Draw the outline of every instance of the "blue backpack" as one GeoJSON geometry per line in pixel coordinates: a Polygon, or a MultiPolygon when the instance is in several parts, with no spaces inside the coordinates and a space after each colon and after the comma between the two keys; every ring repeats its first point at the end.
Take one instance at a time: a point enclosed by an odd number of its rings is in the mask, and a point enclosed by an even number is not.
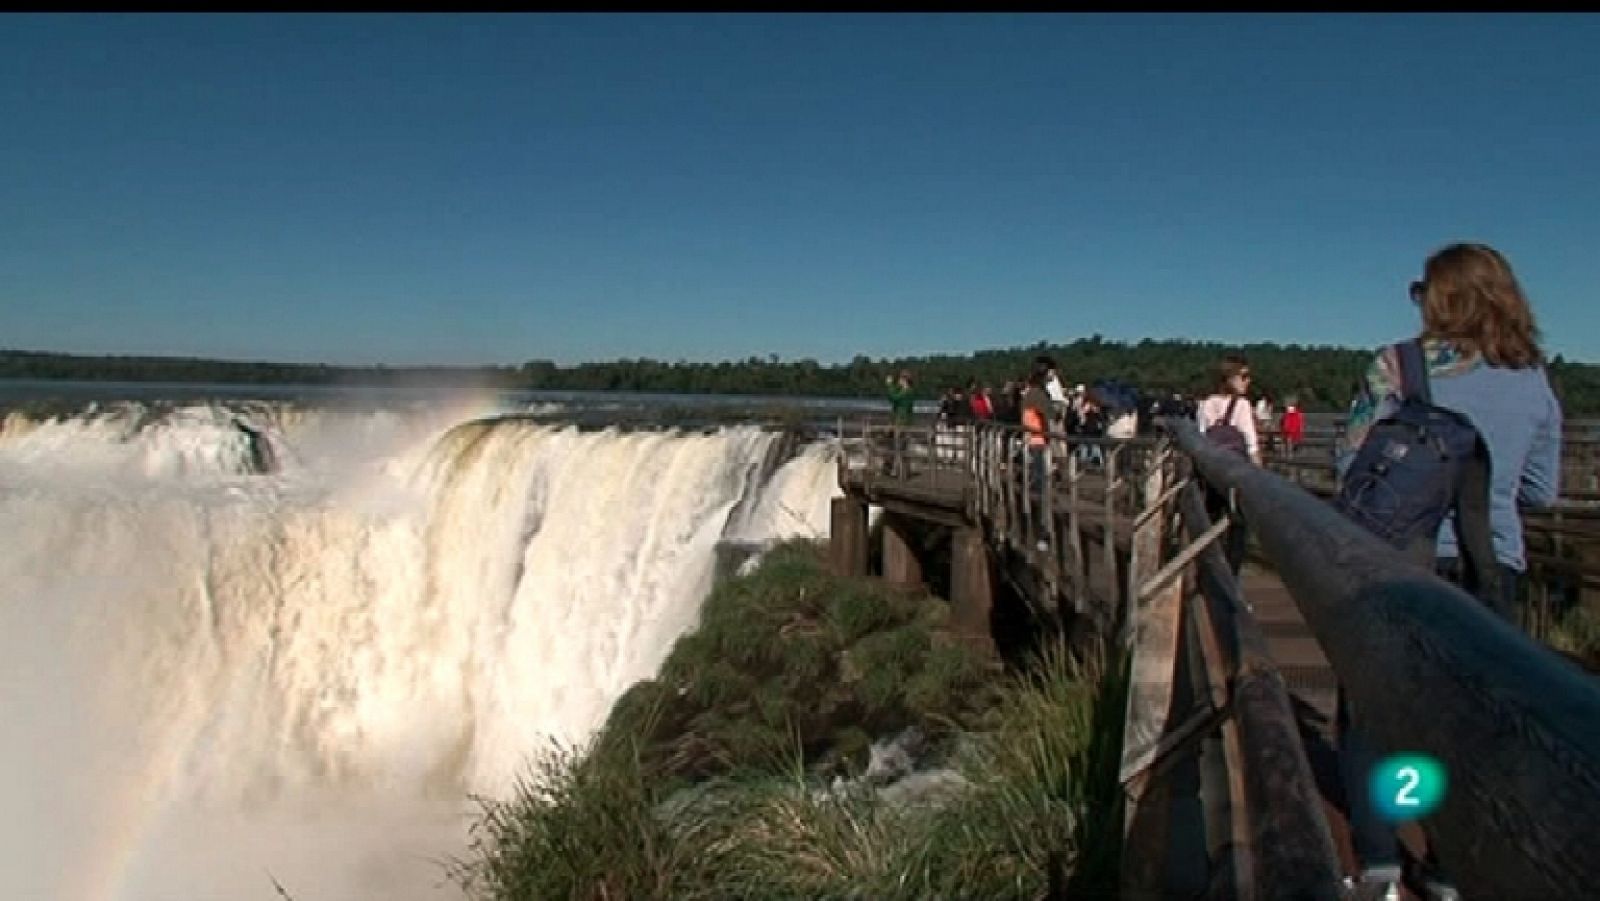
{"type": "Polygon", "coordinates": [[[1459,545],[1471,573],[1469,589],[1485,591],[1499,573],[1493,557],[1489,518],[1489,454],[1481,434],[1463,414],[1432,404],[1425,357],[1419,340],[1395,345],[1400,366],[1400,404],[1392,413],[1372,426],[1343,480],[1335,504],[1341,512],[1422,565],[1432,568],[1438,535],[1445,519],[1454,513],[1459,545]]]}
{"type": "Polygon", "coordinates": [[[1129,411],[1137,410],[1139,402],[1138,392],[1131,386],[1114,379],[1102,379],[1094,383],[1094,389],[1101,401],[1103,409],[1113,418],[1129,411]]]}

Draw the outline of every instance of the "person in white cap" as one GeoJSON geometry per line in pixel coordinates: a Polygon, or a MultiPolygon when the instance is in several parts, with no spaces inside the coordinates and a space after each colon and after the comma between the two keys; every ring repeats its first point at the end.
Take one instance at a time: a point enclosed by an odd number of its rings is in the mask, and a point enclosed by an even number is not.
{"type": "Polygon", "coordinates": [[[1044,372],[1043,386],[1050,404],[1052,425],[1058,430],[1064,426],[1064,418],[1068,400],[1060,379],[1057,365],[1053,358],[1046,355],[1041,355],[1035,358],[1035,366],[1044,372]]]}

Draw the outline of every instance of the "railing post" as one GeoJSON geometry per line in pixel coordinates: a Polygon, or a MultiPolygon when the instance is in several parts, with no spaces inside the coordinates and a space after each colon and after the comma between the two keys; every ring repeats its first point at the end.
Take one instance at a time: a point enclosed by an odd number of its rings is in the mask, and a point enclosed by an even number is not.
{"type": "MultiPolygon", "coordinates": [[[[1043,458],[1041,496],[1043,528],[1041,538],[1046,544],[1046,552],[1045,559],[1052,562],[1057,559],[1058,549],[1055,522],[1055,466],[1051,449],[1051,437],[1047,428],[1042,453],[1043,458]]],[[[1052,564],[1049,582],[1055,584],[1059,575],[1059,567],[1052,564]]],[[[1055,599],[1051,599],[1050,603],[1053,608],[1057,603],[1055,599]]]]}
{"type": "Polygon", "coordinates": [[[899,515],[885,512],[882,518],[882,555],[884,579],[892,585],[913,590],[923,584],[922,565],[912,540],[912,533],[908,523],[899,515]]]}
{"type": "Polygon", "coordinates": [[[1151,453],[1151,465],[1144,479],[1142,521],[1136,521],[1131,541],[1125,606],[1119,626],[1121,640],[1124,646],[1131,647],[1137,621],[1140,589],[1159,567],[1163,540],[1168,525],[1167,518],[1160,508],[1169,503],[1165,495],[1165,461],[1172,451],[1164,444],[1151,453]]]}
{"type": "MultiPolygon", "coordinates": [[[[1181,704],[1174,701],[1179,680],[1175,679],[1180,662],[1180,638],[1184,630],[1183,578],[1176,578],[1156,587],[1149,596],[1141,596],[1135,588],[1129,627],[1133,639],[1119,780],[1125,792],[1125,847],[1121,886],[1124,897],[1161,897],[1166,886],[1171,808],[1170,783],[1163,779],[1149,780],[1149,773],[1170,731],[1172,713],[1182,714],[1190,708],[1192,692],[1186,692],[1181,704]]],[[[1156,515],[1153,526],[1164,534],[1171,512],[1156,515]]]]}
{"type": "Polygon", "coordinates": [[[1067,504],[1067,509],[1064,513],[1056,506],[1052,511],[1052,541],[1050,558],[1059,576],[1059,591],[1066,593],[1072,599],[1075,611],[1078,593],[1075,585],[1075,575],[1069,548],[1071,536],[1070,526],[1062,520],[1070,520],[1072,515],[1070,493],[1071,472],[1069,466],[1063,464],[1059,451],[1066,439],[1064,433],[1051,432],[1047,438],[1046,456],[1051,462],[1051,490],[1054,498],[1067,504]]]}
{"type": "Polygon", "coordinates": [[[1022,507],[1024,525],[1022,537],[1027,549],[1031,552],[1036,541],[1037,527],[1036,523],[1037,513],[1033,497],[1034,493],[1032,484],[1035,479],[1035,471],[1031,433],[1025,429],[1022,434],[1021,457],[1021,479],[1022,489],[1020,502],[1022,507]]]}
{"type": "Polygon", "coordinates": [[[993,579],[989,563],[988,550],[984,543],[981,529],[973,527],[957,528],[952,535],[950,584],[952,625],[963,639],[983,651],[993,651],[990,621],[993,602],[993,579]]]}
{"type": "Polygon", "coordinates": [[[1023,514],[1020,508],[1018,472],[1015,433],[1011,427],[1007,426],[1003,433],[1001,452],[1004,458],[1004,477],[1002,481],[1004,487],[1007,524],[1006,539],[1014,547],[1021,543],[1023,539],[1020,533],[1023,521],[1023,514]]]}
{"type": "Polygon", "coordinates": [[[1087,609],[1089,589],[1087,560],[1085,554],[1085,545],[1080,512],[1081,497],[1080,486],[1082,472],[1079,466],[1079,457],[1069,437],[1065,442],[1067,450],[1068,510],[1068,541],[1071,558],[1074,609],[1080,613],[1087,609]]]}
{"type": "Polygon", "coordinates": [[[969,463],[973,496],[967,504],[968,509],[976,513],[980,523],[990,518],[987,508],[987,471],[983,464],[984,454],[982,435],[980,431],[981,423],[974,421],[970,437],[971,445],[971,457],[969,463]]]}
{"type": "Polygon", "coordinates": [[[1119,479],[1118,459],[1123,446],[1117,444],[1110,446],[1104,456],[1105,486],[1104,499],[1103,564],[1105,568],[1105,582],[1107,594],[1104,603],[1108,606],[1102,611],[1102,615],[1117,608],[1119,601],[1117,597],[1119,580],[1118,575],[1119,568],[1116,541],[1116,526],[1117,514],[1115,500],[1119,479]]]}
{"type": "Polygon", "coordinates": [[[863,422],[860,429],[861,437],[861,443],[865,456],[864,462],[866,470],[865,476],[869,481],[877,478],[882,474],[884,467],[883,462],[880,458],[881,449],[877,445],[879,439],[876,430],[871,428],[867,423],[863,422]]]}
{"type": "Polygon", "coordinates": [[[834,498],[831,502],[830,540],[831,560],[835,574],[845,577],[858,577],[867,575],[869,553],[866,504],[856,497],[846,496],[834,498]]]}

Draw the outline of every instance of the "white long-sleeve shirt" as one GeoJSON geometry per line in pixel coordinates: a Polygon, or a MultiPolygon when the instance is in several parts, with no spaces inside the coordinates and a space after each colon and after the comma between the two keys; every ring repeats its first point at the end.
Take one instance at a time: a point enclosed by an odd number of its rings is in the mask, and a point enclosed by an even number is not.
{"type": "MultiPolygon", "coordinates": [[[[1243,435],[1246,442],[1247,452],[1252,459],[1259,460],[1259,447],[1255,419],[1252,406],[1248,398],[1238,397],[1233,412],[1231,422],[1243,435]]],[[[1212,425],[1223,420],[1232,396],[1216,394],[1205,398],[1197,405],[1196,418],[1199,429],[1203,433],[1212,425]]]]}
{"type": "Polygon", "coordinates": [[[1052,374],[1047,379],[1045,385],[1046,391],[1051,402],[1055,403],[1064,404],[1068,403],[1068,399],[1058,377],[1052,374]]]}

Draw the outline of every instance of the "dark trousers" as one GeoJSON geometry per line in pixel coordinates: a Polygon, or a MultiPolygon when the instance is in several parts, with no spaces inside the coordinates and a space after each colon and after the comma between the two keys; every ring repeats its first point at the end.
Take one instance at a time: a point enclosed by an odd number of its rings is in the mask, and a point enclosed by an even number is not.
{"type": "Polygon", "coordinates": [[[883,462],[883,472],[887,475],[904,478],[911,475],[908,457],[910,437],[907,425],[895,424],[884,437],[885,458],[883,462]]]}
{"type": "Polygon", "coordinates": [[[1226,493],[1206,486],[1206,511],[1214,524],[1225,518],[1231,518],[1232,524],[1222,539],[1224,555],[1231,570],[1237,575],[1241,568],[1246,555],[1248,540],[1247,527],[1241,512],[1231,504],[1226,493]]]}
{"type": "Polygon", "coordinates": [[[1029,478],[1030,490],[1034,493],[1036,503],[1041,503],[1048,478],[1046,470],[1046,447],[1042,445],[1038,446],[1030,445],[1028,449],[1029,464],[1030,470],[1029,478]]]}
{"type": "Polygon", "coordinates": [[[1365,869],[1400,865],[1400,849],[1394,826],[1381,817],[1370,796],[1369,781],[1374,768],[1384,756],[1370,735],[1354,724],[1350,701],[1341,687],[1337,694],[1336,711],[1339,769],[1344,791],[1351,842],[1358,866],[1365,869]]]}
{"type": "MultiPolygon", "coordinates": [[[[1370,798],[1368,782],[1373,769],[1384,755],[1368,734],[1352,722],[1351,706],[1342,687],[1338,694],[1336,716],[1339,741],[1340,774],[1344,785],[1352,845],[1359,864],[1364,867],[1378,867],[1398,864],[1400,859],[1398,842],[1394,828],[1379,815],[1370,798]]],[[[1515,626],[1522,573],[1501,564],[1497,583],[1490,597],[1478,596],[1479,601],[1515,626]]],[[[1434,566],[1440,577],[1459,585],[1462,581],[1461,560],[1453,558],[1440,558],[1434,566]]],[[[1428,868],[1437,870],[1430,848],[1430,859],[1424,862],[1428,868]]]]}
{"type": "Polygon", "coordinates": [[[1522,573],[1500,563],[1498,584],[1489,592],[1473,592],[1469,586],[1463,585],[1461,563],[1458,558],[1440,558],[1436,564],[1436,572],[1443,578],[1467,589],[1495,613],[1513,625],[1520,625],[1519,615],[1522,573]]]}
{"type": "Polygon", "coordinates": [[[1046,467],[1046,447],[1042,445],[1036,446],[1030,444],[1024,446],[1026,473],[1025,477],[1028,508],[1031,512],[1030,516],[1031,540],[1044,538],[1046,532],[1046,524],[1044,518],[1044,501],[1049,479],[1046,467]]]}

